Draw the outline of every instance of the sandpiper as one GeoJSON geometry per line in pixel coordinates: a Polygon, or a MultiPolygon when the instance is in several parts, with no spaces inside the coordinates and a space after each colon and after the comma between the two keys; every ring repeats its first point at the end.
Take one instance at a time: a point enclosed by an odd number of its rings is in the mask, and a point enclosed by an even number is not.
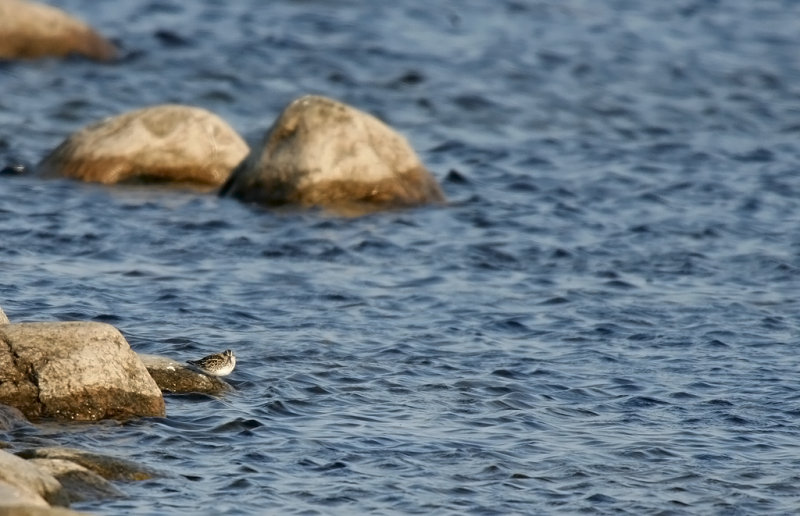
{"type": "Polygon", "coordinates": [[[226,376],[232,372],[236,363],[236,358],[232,350],[228,349],[221,353],[212,354],[195,361],[191,360],[187,361],[188,364],[196,367],[206,374],[213,376],[226,376]]]}

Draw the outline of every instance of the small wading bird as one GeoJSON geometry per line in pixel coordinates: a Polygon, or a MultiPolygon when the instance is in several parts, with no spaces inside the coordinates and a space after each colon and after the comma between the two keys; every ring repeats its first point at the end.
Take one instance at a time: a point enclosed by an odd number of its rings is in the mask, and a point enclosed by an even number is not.
{"type": "Polygon", "coordinates": [[[199,369],[206,374],[213,376],[226,376],[232,372],[236,363],[236,358],[232,350],[226,350],[222,353],[212,354],[195,361],[190,359],[187,363],[199,369]]]}

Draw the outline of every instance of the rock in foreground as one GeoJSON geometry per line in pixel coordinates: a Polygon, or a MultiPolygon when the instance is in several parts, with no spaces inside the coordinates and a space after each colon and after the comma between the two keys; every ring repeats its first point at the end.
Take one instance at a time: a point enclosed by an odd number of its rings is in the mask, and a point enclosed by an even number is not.
{"type": "Polygon", "coordinates": [[[219,193],[239,198],[244,201],[273,205],[291,204],[335,208],[355,204],[369,206],[373,209],[407,206],[444,201],[444,196],[438,184],[421,162],[405,138],[374,117],[342,103],[321,96],[305,96],[294,101],[286,108],[267,133],[260,149],[254,149],[232,174],[219,193]]]}
{"type": "Polygon", "coordinates": [[[49,507],[49,504],[39,495],[29,490],[21,488],[15,485],[10,484],[4,481],[0,480],[0,508],[24,506],[33,507],[49,507]]]}
{"type": "Polygon", "coordinates": [[[129,112],[93,124],[71,135],[36,166],[36,173],[44,177],[62,177],[107,184],[126,183],[175,183],[211,187],[220,186],[248,153],[249,147],[228,124],[212,113],[203,109],[180,105],[159,105],[129,112]]]}
{"type": "Polygon", "coordinates": [[[51,323],[44,322],[0,325],[0,402],[18,408],[29,418],[51,418],[77,420],[95,420],[107,418],[124,419],[141,416],[165,416],[164,400],[159,389],[137,356],[117,329],[107,324],[90,322],[51,323]]]}
{"type": "Polygon", "coordinates": [[[0,480],[17,488],[22,495],[27,495],[31,500],[31,505],[42,505],[38,498],[43,499],[52,504],[68,506],[68,498],[61,485],[53,476],[25,460],[7,452],[0,450],[0,480]]]}
{"type": "Polygon", "coordinates": [[[140,355],[141,360],[162,391],[174,393],[200,393],[218,395],[233,388],[228,383],[218,378],[200,373],[186,365],[166,357],[154,355],[140,355]]]}
{"type": "Polygon", "coordinates": [[[17,455],[27,459],[55,459],[69,461],[79,465],[97,474],[105,479],[112,480],[135,481],[145,480],[160,476],[157,472],[128,460],[77,449],[62,447],[45,447],[20,451],[17,455]]]}
{"type": "Polygon", "coordinates": [[[105,479],[96,473],[84,467],[69,460],[45,458],[36,458],[29,461],[33,465],[53,476],[62,486],[70,504],[88,501],[124,498],[125,494],[105,479]]]}
{"type": "Polygon", "coordinates": [[[6,500],[0,501],[0,516],[93,516],[87,513],[77,512],[61,507],[43,507],[27,505],[21,506],[13,503],[7,504],[2,503],[6,500]]]}
{"type": "Polygon", "coordinates": [[[0,431],[6,431],[17,428],[30,425],[22,412],[16,408],[6,405],[0,404],[0,431]]]}
{"type": "Polygon", "coordinates": [[[96,60],[105,61],[115,58],[117,52],[115,46],[83,22],[56,8],[43,4],[21,0],[0,0],[0,59],[37,58],[50,56],[63,57],[73,54],[80,55],[96,60]]]}

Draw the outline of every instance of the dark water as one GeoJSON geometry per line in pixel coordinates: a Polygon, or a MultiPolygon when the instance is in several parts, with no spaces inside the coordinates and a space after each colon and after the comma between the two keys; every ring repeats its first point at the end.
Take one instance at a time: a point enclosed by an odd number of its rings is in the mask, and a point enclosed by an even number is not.
{"type": "Polygon", "coordinates": [[[165,189],[116,188],[22,177],[0,177],[0,304],[13,320],[99,320],[119,326],[136,350],[186,359],[233,347],[241,360],[231,379],[238,391],[221,399],[185,395],[167,398],[168,418],[86,425],[47,424],[6,437],[15,442],[57,442],[129,457],[167,472],[167,478],[123,486],[130,499],[75,506],[109,514],[264,513],[297,514],[545,514],[582,512],[616,514],[788,514],[800,511],[800,358],[800,30],[800,2],[771,0],[640,2],[619,0],[513,1],[128,1],[64,0],[59,5],[87,19],[123,46],[126,58],[111,67],[78,60],[0,64],[0,162],[35,162],[71,131],[100,118],[150,104],[175,101],[214,110],[250,140],[259,136],[288,101],[304,93],[324,93],[376,114],[407,135],[441,183],[452,205],[346,219],[319,212],[270,212],[225,199],[165,189]]]}

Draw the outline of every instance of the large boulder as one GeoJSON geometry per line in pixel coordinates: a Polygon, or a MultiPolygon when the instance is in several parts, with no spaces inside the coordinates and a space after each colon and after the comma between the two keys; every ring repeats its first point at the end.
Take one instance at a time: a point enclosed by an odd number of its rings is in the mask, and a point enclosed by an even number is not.
{"type": "Polygon", "coordinates": [[[220,191],[221,195],[233,196],[244,201],[273,205],[292,204],[335,208],[359,205],[374,208],[407,206],[444,201],[444,196],[438,184],[424,166],[405,138],[376,118],[345,104],[320,96],[304,96],[290,103],[268,131],[260,148],[253,150],[245,161],[239,165],[220,191]]]}
{"type": "Polygon", "coordinates": [[[139,354],[140,358],[150,374],[162,391],[172,393],[201,393],[215,395],[221,394],[232,389],[231,385],[221,379],[201,373],[170,358],[156,355],[149,355],[139,354]]]}
{"type": "Polygon", "coordinates": [[[52,504],[66,506],[68,505],[68,498],[61,485],[53,476],[25,460],[5,451],[0,450],[0,481],[14,486],[24,494],[35,494],[32,498],[34,505],[41,505],[35,498],[40,497],[52,504]]]}
{"type": "Polygon", "coordinates": [[[105,418],[126,419],[139,416],[165,416],[164,400],[158,387],[120,332],[108,324],[92,322],[78,322],[56,323],[43,322],[0,325],[0,402],[17,408],[30,418],[52,418],[76,420],[96,420],[105,418]]]}
{"type": "Polygon", "coordinates": [[[181,105],[158,105],[125,113],[88,126],[71,135],[39,163],[34,170],[43,177],[62,177],[107,184],[126,183],[181,183],[213,188],[223,184],[234,168],[247,155],[249,148],[242,138],[224,121],[209,111],[199,108],[181,105]]]}
{"type": "Polygon", "coordinates": [[[106,61],[115,58],[117,51],[114,45],[83,22],[56,8],[44,4],[22,0],[0,0],[0,59],[35,58],[50,56],[64,57],[72,54],[81,55],[95,60],[106,61]]]}

